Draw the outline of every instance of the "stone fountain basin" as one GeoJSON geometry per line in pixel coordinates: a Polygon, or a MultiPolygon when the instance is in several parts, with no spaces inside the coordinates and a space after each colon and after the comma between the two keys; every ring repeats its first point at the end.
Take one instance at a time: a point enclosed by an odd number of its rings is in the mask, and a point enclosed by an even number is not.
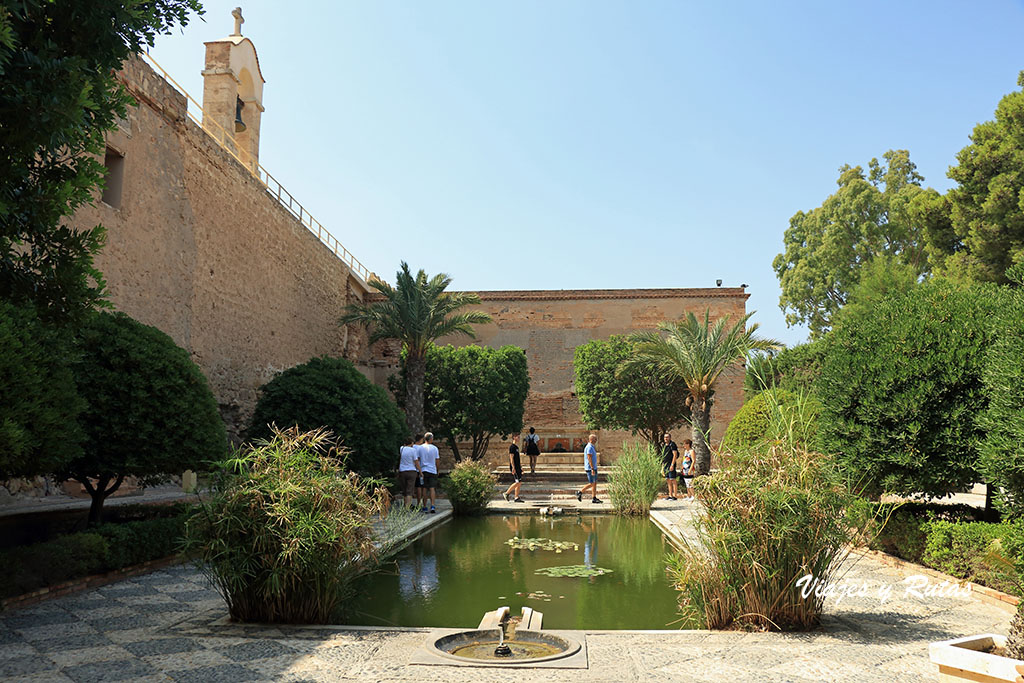
{"type": "Polygon", "coordinates": [[[543,668],[588,668],[586,647],[582,632],[517,630],[513,640],[508,642],[525,642],[542,643],[559,647],[562,651],[552,655],[531,658],[513,659],[500,658],[490,659],[474,659],[451,654],[451,650],[475,643],[493,641],[496,645],[500,635],[500,629],[439,629],[432,631],[423,646],[411,659],[410,664],[484,667],[543,668]]]}

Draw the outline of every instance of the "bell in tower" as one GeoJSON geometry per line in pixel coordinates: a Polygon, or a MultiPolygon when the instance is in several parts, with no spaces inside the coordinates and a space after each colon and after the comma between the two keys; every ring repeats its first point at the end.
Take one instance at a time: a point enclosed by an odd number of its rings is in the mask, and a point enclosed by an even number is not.
{"type": "Polygon", "coordinates": [[[234,32],[226,38],[205,43],[206,49],[205,69],[201,72],[204,78],[203,106],[203,125],[208,132],[235,152],[242,162],[255,172],[258,162],[260,119],[263,111],[262,98],[264,84],[255,47],[250,39],[242,36],[241,29],[244,19],[240,8],[236,8],[232,13],[234,20],[234,32]]]}

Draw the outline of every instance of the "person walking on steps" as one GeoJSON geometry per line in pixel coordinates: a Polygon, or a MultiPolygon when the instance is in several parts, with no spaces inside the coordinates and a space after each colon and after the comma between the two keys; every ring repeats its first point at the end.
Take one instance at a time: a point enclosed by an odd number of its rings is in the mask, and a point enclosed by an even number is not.
{"type": "Polygon", "coordinates": [[[514,495],[514,502],[521,503],[525,502],[520,496],[521,483],[523,476],[523,472],[521,464],[519,448],[517,442],[520,435],[514,434],[511,439],[511,443],[509,447],[509,465],[513,478],[513,482],[503,494],[504,501],[508,502],[510,498],[510,493],[514,495]]]}
{"type": "Polygon", "coordinates": [[[529,427],[529,433],[525,438],[524,443],[530,466],[531,474],[535,474],[537,459],[540,453],[539,444],[540,437],[535,432],[534,427],[529,427]]]}
{"type": "Polygon", "coordinates": [[[591,434],[588,442],[584,449],[584,463],[588,484],[576,492],[577,501],[582,501],[583,492],[590,489],[592,496],[592,503],[601,503],[602,501],[597,498],[597,487],[598,473],[597,469],[598,459],[598,453],[596,449],[597,435],[591,434]]]}
{"type": "Polygon", "coordinates": [[[439,456],[438,448],[433,443],[433,436],[432,432],[425,432],[424,437],[424,443],[420,450],[423,483],[422,487],[423,497],[423,510],[426,511],[426,501],[429,493],[430,506],[429,513],[436,513],[435,504],[435,492],[438,480],[437,463],[439,456]]]}
{"type": "Polygon", "coordinates": [[[662,467],[666,480],[668,492],[667,500],[673,501],[677,500],[677,463],[679,459],[679,454],[678,447],[672,439],[671,434],[666,432],[663,437],[664,441],[662,451],[662,467]]]}

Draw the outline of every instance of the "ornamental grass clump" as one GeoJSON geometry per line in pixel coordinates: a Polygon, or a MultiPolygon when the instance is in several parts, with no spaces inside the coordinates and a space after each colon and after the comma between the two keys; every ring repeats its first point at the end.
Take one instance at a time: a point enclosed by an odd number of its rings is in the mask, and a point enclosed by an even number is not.
{"type": "Polygon", "coordinates": [[[275,430],[271,438],[244,449],[223,464],[208,498],[187,524],[186,549],[218,589],[227,604],[232,620],[250,622],[303,623],[328,623],[350,597],[354,579],[378,567],[381,551],[374,532],[375,522],[387,511],[388,491],[345,470],[341,452],[324,429],[304,433],[294,428],[283,431],[275,430]]]}
{"type": "Polygon", "coordinates": [[[458,463],[442,486],[452,506],[454,515],[477,515],[482,514],[486,511],[489,500],[493,494],[497,479],[482,462],[469,460],[458,463]]]}
{"type": "Polygon", "coordinates": [[[625,515],[647,515],[664,481],[663,464],[660,456],[649,444],[625,444],[617,460],[615,470],[609,470],[608,481],[608,492],[613,507],[617,513],[625,515]]]}
{"type": "Polygon", "coordinates": [[[723,470],[694,482],[705,511],[695,519],[695,533],[669,561],[670,574],[681,595],[680,606],[684,621],[713,629],[734,628],[781,631],[811,629],[819,623],[825,595],[805,590],[801,577],[812,576],[819,586],[836,580],[843,571],[843,562],[862,531],[851,529],[845,511],[854,499],[833,458],[809,449],[792,437],[802,431],[792,424],[794,412],[786,411],[772,426],[767,439],[745,449],[730,453],[723,470]]]}

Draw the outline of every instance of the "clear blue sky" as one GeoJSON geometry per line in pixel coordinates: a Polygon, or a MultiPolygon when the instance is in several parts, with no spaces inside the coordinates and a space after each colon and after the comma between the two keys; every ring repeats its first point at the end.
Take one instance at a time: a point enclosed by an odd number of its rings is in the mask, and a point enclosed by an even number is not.
{"type": "MultiPolygon", "coordinates": [[[[815,207],[834,190],[840,164],[863,165],[891,148],[907,148],[927,184],[945,191],[951,184],[945,173],[977,122],[990,119],[1000,97],[1014,89],[1024,62],[1024,1],[961,2],[723,2],[560,0],[485,1],[366,0],[338,2],[245,2],[243,34],[255,41],[265,79],[260,161],[368,267],[392,282],[401,259],[420,269],[451,274],[454,289],[649,288],[750,284],[748,306],[766,334],[792,344],[806,339],[805,329],[786,329],[771,261],[782,248],[782,236],[793,213],[815,207]]],[[[151,54],[200,100],[204,42],[230,34],[232,2],[206,1],[206,20],[195,20],[183,33],[161,38],[151,54]]]]}

